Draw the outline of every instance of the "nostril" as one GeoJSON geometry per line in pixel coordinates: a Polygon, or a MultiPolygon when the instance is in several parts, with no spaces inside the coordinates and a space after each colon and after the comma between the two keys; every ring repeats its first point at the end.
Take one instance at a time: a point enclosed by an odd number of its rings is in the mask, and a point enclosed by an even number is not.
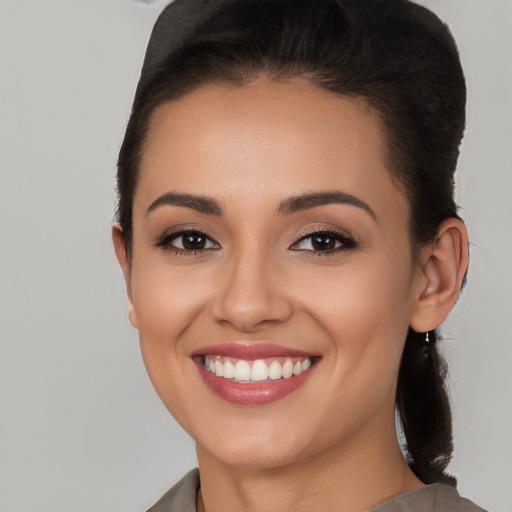
{"type": "Polygon", "coordinates": [[[259,332],[263,329],[285,321],[289,319],[293,310],[290,298],[286,293],[286,289],[280,281],[281,269],[273,268],[264,254],[253,252],[240,257],[235,261],[230,261],[223,273],[219,268],[217,293],[212,302],[212,314],[217,323],[228,325],[243,333],[259,332]],[[274,275],[275,272],[280,272],[279,276],[274,275]]]}

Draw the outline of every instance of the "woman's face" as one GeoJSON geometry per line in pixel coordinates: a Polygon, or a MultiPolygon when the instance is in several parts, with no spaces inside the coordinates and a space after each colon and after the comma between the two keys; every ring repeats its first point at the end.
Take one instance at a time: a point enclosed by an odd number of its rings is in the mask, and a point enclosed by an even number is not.
{"type": "Polygon", "coordinates": [[[167,408],[196,441],[199,452],[234,466],[275,467],[330,451],[351,449],[356,443],[366,444],[394,427],[394,398],[401,353],[419,291],[422,273],[413,264],[408,228],[409,212],[408,202],[390,176],[382,127],[376,115],[363,102],[346,98],[296,80],[282,83],[261,79],[242,87],[210,86],[156,109],[143,155],[133,206],[133,254],[128,278],[132,323],[139,329],[143,358],[153,384],[167,408]]]}

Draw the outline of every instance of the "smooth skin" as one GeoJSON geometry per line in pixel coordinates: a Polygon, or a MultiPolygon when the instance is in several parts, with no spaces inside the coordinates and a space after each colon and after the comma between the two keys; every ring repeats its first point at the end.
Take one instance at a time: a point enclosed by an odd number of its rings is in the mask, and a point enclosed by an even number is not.
{"type": "Polygon", "coordinates": [[[440,326],[457,300],[468,261],[466,228],[457,218],[444,221],[436,240],[413,255],[409,229],[409,202],[390,174],[384,133],[378,116],[363,101],[334,94],[297,79],[279,83],[263,76],[245,86],[212,86],[200,88],[180,99],[161,106],[154,112],[133,203],[133,252],[127,255],[121,226],[112,228],[115,250],[127,283],[131,323],[139,330],[142,354],[151,380],[166,407],[196,442],[202,489],[198,507],[209,512],[240,510],[249,512],[364,511],[395,495],[423,485],[410,471],[401,454],[395,432],[394,402],[400,358],[409,326],[422,333],[440,326]],[[191,353],[211,344],[242,341],[254,343],[268,342],[317,354],[320,358],[306,383],[287,397],[264,406],[231,405],[214,395],[202,381],[191,353]],[[336,201],[284,213],[279,205],[295,196],[336,191],[356,198],[367,206],[336,201]],[[152,204],[166,193],[206,197],[216,202],[222,212],[203,213],[188,205],[152,204]],[[193,239],[195,252],[183,237],[182,230],[201,232],[204,239],[193,239]],[[321,232],[321,243],[314,243],[314,232],[321,232]]]}

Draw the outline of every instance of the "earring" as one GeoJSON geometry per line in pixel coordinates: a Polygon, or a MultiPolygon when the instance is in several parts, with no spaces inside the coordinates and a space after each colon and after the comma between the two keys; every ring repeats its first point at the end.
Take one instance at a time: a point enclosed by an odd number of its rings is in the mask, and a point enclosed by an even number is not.
{"type": "Polygon", "coordinates": [[[429,335],[429,331],[425,333],[425,344],[428,345],[430,344],[429,335]]]}

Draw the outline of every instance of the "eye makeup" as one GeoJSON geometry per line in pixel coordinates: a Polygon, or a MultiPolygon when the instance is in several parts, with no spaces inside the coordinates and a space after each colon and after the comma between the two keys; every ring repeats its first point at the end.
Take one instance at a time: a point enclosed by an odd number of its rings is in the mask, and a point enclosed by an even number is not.
{"type": "Polygon", "coordinates": [[[157,242],[155,246],[166,251],[170,251],[175,254],[184,256],[189,255],[197,256],[208,251],[216,250],[220,250],[220,244],[203,232],[197,229],[187,229],[181,228],[178,230],[169,232],[164,234],[157,242]]]}
{"type": "Polygon", "coordinates": [[[316,256],[325,256],[353,249],[357,247],[357,243],[352,237],[341,231],[335,230],[332,228],[319,228],[302,235],[290,248],[290,250],[309,253],[316,256]]]}
{"type": "MultiPolygon", "coordinates": [[[[298,240],[289,247],[290,251],[303,252],[318,256],[322,255],[326,256],[356,248],[358,243],[350,236],[347,233],[331,228],[322,227],[306,232],[300,236],[298,240]]],[[[218,242],[204,232],[196,228],[179,228],[181,229],[165,233],[156,243],[155,247],[159,248],[165,251],[171,251],[173,254],[187,256],[188,255],[197,256],[213,250],[220,250],[221,246],[218,242]]]]}

